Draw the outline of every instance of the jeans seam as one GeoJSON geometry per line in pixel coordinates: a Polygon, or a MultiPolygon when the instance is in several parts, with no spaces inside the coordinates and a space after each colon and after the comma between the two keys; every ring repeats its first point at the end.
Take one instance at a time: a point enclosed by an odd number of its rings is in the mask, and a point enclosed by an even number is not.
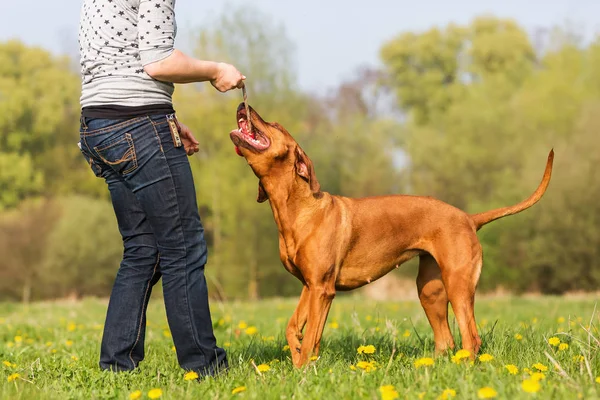
{"type": "Polygon", "coordinates": [[[149,118],[150,122],[152,123],[153,129],[155,133],[156,137],[158,141],[161,152],[164,154],[164,150],[162,144],[162,140],[161,140],[158,132],[156,128],[158,126],[152,121],[153,120],[149,118]]]}
{"type": "Polygon", "coordinates": [[[147,118],[146,116],[142,117],[138,117],[127,120],[107,127],[96,129],[96,130],[80,132],[83,136],[90,136],[105,132],[114,129],[126,127],[147,118]]]}
{"type": "MultiPolygon", "coordinates": [[[[177,199],[177,212],[179,221],[179,227],[182,236],[185,255],[184,277],[185,277],[185,300],[186,305],[189,327],[193,337],[193,341],[195,345],[201,354],[204,362],[206,361],[206,357],[203,351],[201,346],[197,340],[197,333],[194,328],[192,321],[192,315],[190,307],[188,285],[188,278],[187,274],[188,264],[188,253],[182,221],[182,217],[181,212],[179,205],[179,201],[177,199]]],[[[165,158],[167,167],[172,181],[174,181],[170,166],[165,156],[165,158]]]]}
{"type": "Polygon", "coordinates": [[[129,358],[132,362],[133,368],[136,368],[136,365],[132,357],[132,353],[138,343],[141,334],[143,317],[144,317],[144,310],[146,306],[148,300],[148,292],[150,288],[153,279],[156,273],[157,266],[159,265],[160,257],[160,253],[157,257],[157,260],[153,270],[153,274],[147,284],[146,290],[144,295],[144,299],[142,304],[142,308],[140,316],[140,321],[138,327],[137,336],[135,341],[129,353],[129,358]]]}

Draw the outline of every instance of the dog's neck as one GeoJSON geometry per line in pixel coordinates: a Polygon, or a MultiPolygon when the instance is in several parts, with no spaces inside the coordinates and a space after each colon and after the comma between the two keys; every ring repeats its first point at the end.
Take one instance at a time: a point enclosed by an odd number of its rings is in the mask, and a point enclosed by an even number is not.
{"type": "Polygon", "coordinates": [[[260,179],[264,189],[268,196],[269,200],[279,231],[284,237],[288,235],[299,218],[306,216],[305,212],[317,208],[320,201],[323,196],[315,196],[310,189],[308,184],[297,176],[292,180],[279,179],[270,177],[264,177],[260,179]]]}

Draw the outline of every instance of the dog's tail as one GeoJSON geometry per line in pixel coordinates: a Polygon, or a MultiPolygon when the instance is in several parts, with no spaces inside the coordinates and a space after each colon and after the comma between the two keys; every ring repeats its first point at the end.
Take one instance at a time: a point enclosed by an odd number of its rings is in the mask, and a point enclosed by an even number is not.
{"type": "Polygon", "coordinates": [[[542,180],[539,186],[531,196],[525,200],[515,205],[496,209],[476,214],[470,215],[475,224],[477,231],[484,225],[497,219],[518,213],[532,206],[539,201],[545,192],[549,184],[551,176],[554,156],[554,152],[552,148],[548,156],[547,162],[542,180]]]}

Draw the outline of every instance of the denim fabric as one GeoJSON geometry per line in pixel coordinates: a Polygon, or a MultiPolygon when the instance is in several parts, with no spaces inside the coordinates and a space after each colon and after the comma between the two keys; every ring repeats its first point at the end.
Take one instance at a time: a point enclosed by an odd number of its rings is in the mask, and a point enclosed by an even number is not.
{"type": "Polygon", "coordinates": [[[207,258],[207,249],[197,205],[191,169],[184,149],[174,147],[166,116],[144,116],[126,120],[82,119],[80,133],[81,150],[96,176],[106,179],[124,246],[124,255],[113,286],[107,313],[101,348],[100,368],[119,371],[135,369],[144,357],[144,344],[147,307],[153,285],[162,277],[166,313],[180,365],[183,369],[197,371],[200,376],[211,375],[228,366],[225,351],[217,346],[212,327],[204,269],[207,258]]]}

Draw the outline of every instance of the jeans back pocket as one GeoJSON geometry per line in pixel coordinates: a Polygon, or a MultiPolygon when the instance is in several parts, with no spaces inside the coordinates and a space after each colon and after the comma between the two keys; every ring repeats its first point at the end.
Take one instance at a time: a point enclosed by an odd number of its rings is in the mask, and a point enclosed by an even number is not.
{"type": "Polygon", "coordinates": [[[94,150],[100,159],[106,164],[122,175],[123,175],[133,172],[138,166],[136,153],[133,139],[130,133],[125,133],[124,135],[112,140],[108,143],[103,143],[97,146],[94,146],[94,150]]]}

